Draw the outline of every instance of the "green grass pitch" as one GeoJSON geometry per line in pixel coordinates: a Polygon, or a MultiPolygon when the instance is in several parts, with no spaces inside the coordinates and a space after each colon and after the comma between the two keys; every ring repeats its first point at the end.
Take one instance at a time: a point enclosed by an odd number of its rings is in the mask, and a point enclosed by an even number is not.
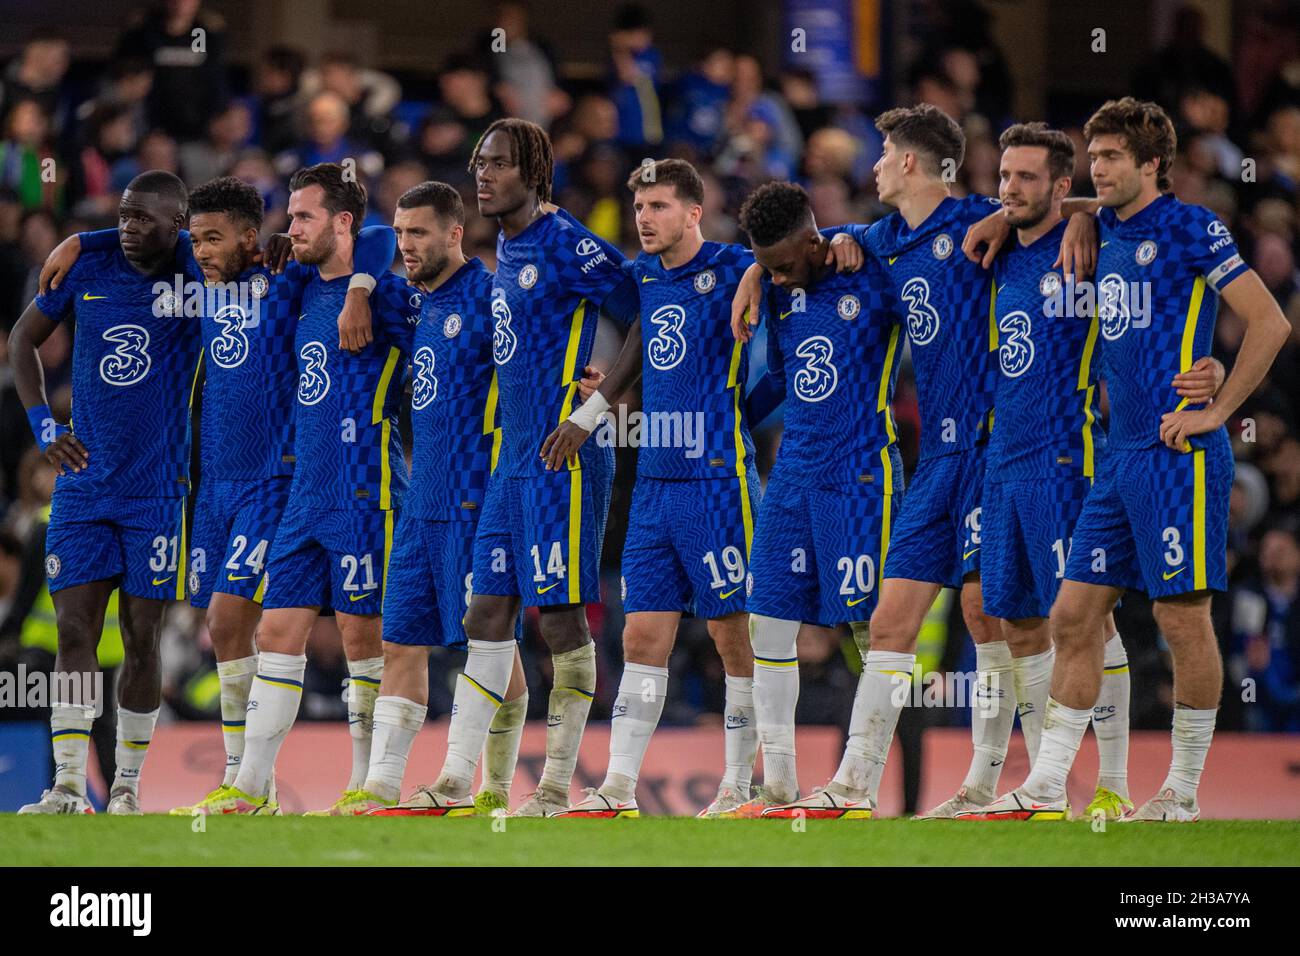
{"type": "Polygon", "coordinates": [[[290,866],[391,865],[395,866],[556,865],[610,866],[749,865],[778,866],[860,865],[1151,866],[1250,866],[1293,865],[1300,856],[1300,821],[1210,821],[1187,825],[1113,824],[1097,833],[1088,822],[997,823],[925,822],[895,819],[868,821],[805,821],[799,828],[786,821],[707,821],[684,818],[644,818],[632,820],[557,820],[300,818],[216,817],[199,821],[178,817],[20,817],[0,814],[0,861],[10,865],[95,866],[105,865],[290,866]]]}

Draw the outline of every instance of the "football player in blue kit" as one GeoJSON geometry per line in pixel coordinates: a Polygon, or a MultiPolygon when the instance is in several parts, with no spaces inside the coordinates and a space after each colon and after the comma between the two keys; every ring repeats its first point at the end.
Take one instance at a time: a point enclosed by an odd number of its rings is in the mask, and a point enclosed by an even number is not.
{"type": "Polygon", "coordinates": [[[1104,104],[1084,126],[1092,175],[1101,209],[1096,291],[1101,359],[1110,399],[1108,446],[1079,515],[1050,620],[1056,657],[1037,759],[1025,783],[974,814],[973,818],[1026,820],[1069,816],[1066,780],[1098,697],[1104,674],[1103,622],[1127,588],[1142,590],[1152,599],[1155,620],[1175,661],[1171,770],[1156,794],[1125,820],[1191,822],[1199,818],[1197,790],[1211,742],[1222,688],[1222,664],[1210,612],[1211,591],[1226,589],[1227,518],[1234,465],[1225,423],[1259,384],[1291,330],[1276,301],[1242,258],[1228,229],[1209,209],[1183,203],[1171,194],[1168,173],[1177,147],[1173,123],[1157,104],[1126,98],[1104,104]],[[1168,383],[1210,349],[1220,296],[1241,320],[1246,330],[1234,366],[1211,405],[1174,395],[1168,383]]]}
{"type": "MultiPolygon", "coordinates": [[[[994,262],[999,372],[994,395],[995,419],[988,445],[982,516],[982,587],[986,611],[999,619],[1012,654],[1015,696],[1030,763],[1036,758],[1054,657],[1047,617],[1062,581],[1076,521],[1105,450],[1106,435],[1098,423],[1099,387],[1098,320],[1094,309],[1075,310],[1072,284],[1056,264],[1066,224],[1061,208],[1074,166],[1074,147],[1069,137],[1040,123],[1011,126],[1001,137],[1000,199],[1005,222],[1016,230],[1015,240],[994,262]]],[[[1096,793],[1087,810],[1116,820],[1131,808],[1127,785],[1129,682],[1127,655],[1111,615],[1105,621],[1105,675],[1094,713],[1100,768],[1096,793]]],[[[1222,366],[1207,357],[1170,384],[1171,391],[1196,403],[1209,399],[1222,379],[1222,366]]],[[[997,794],[965,788],[930,814],[947,818],[985,806],[997,794]]]]}
{"type": "Polygon", "coordinates": [[[465,670],[458,680],[445,762],[434,786],[419,791],[433,816],[472,808],[472,781],[489,728],[507,693],[515,658],[514,635],[523,606],[539,607],[541,633],[552,653],[554,681],[548,704],[547,757],[537,791],[513,811],[516,816],[545,817],[566,809],[583,730],[594,693],[595,656],[584,605],[599,599],[599,565],[613,476],[613,450],[590,442],[558,472],[548,471],[540,450],[549,432],[573,412],[602,311],[626,328],[635,320],[639,303],[634,279],[622,269],[623,256],[572,219],[548,209],[554,164],[550,140],[540,126],[521,119],[493,122],[478,143],[472,158],[480,214],[496,219],[500,226],[492,299],[493,358],[497,368],[502,439],[498,463],[487,488],[475,540],[472,593],[464,624],[469,648],[465,670]]]}
{"type": "MultiPolygon", "coordinates": [[[[113,814],[139,814],[138,781],[158,715],[161,687],[158,645],[166,602],[184,599],[186,571],[185,506],[189,485],[191,399],[202,346],[199,320],[187,314],[173,291],[177,243],[186,218],[188,195],[183,183],[169,172],[151,171],[135,177],[121,196],[117,243],[110,249],[81,256],[59,287],[39,296],[26,308],[9,337],[9,352],[17,389],[45,458],[58,472],[46,544],[46,573],[59,631],[56,676],[69,675],[76,686],[85,686],[77,677],[98,671],[96,652],[111,591],[120,591],[120,619],[125,655],[118,681],[117,767],[106,809],[113,814]],[[72,361],[73,421],[56,422],[48,406],[38,348],[68,316],[77,322],[72,361]]],[[[86,791],[87,753],[95,700],[52,700],[51,731],[56,770],[53,786],[19,813],[93,813],[86,791]]]]}
{"type": "MultiPolygon", "coordinates": [[[[227,759],[222,783],[195,806],[174,808],[176,815],[204,812],[209,801],[221,799],[234,782],[243,751],[247,699],[257,666],[254,635],[261,613],[265,562],[284,508],[293,471],[294,339],[304,285],[312,277],[308,268],[292,261],[277,275],[258,242],[265,206],[258,190],[239,180],[226,176],[198,186],[189,196],[190,230],[179,233],[177,268],[180,273],[201,270],[205,284],[201,313],[204,344],[201,378],[200,473],[189,559],[188,592],[192,606],[205,609],[221,690],[221,723],[227,759]]],[[[394,248],[391,229],[374,227],[363,229],[357,241],[357,267],[339,326],[346,326],[348,309],[358,309],[369,323],[368,295],[376,276],[388,271],[394,248]]],[[[83,252],[110,250],[117,242],[115,229],[69,236],[52,254],[41,276],[54,286],[83,252]]]]}
{"type": "Polygon", "coordinates": [[[593,395],[548,437],[541,451],[558,471],[594,431],[598,417],[639,378],[642,388],[637,473],[622,564],[624,599],[624,669],[611,723],[610,760],[604,783],[560,816],[596,818],[639,816],[634,789],[643,759],[667,697],[669,659],[683,613],[704,618],[726,672],[725,771],[715,799],[700,816],[728,814],[748,800],[757,742],[745,587],[759,491],[747,402],[748,350],[729,333],[729,306],[738,280],[754,258],[744,246],[705,241],[700,228],[705,186],[693,166],[679,159],[643,163],[629,178],[642,252],[630,266],[640,294],[641,314],[611,371],[593,395]]]}
{"type": "Polygon", "coordinates": [[[290,231],[296,260],[312,270],[294,332],[297,378],[294,436],[295,469],[283,515],[267,558],[257,670],[249,695],[244,752],[234,784],[207,812],[265,812],[275,758],[295,719],[301,697],[307,636],[322,607],[334,608],[349,669],[349,728],[353,741],[352,771],[340,803],[362,788],[369,765],[373,707],[382,676],[381,613],[396,511],[408,480],[396,420],[402,396],[403,374],[421,304],[419,294],[392,272],[383,272],[371,296],[372,340],[354,353],[340,346],[339,318],[353,273],[355,244],[366,201],[365,190],[338,165],[326,163],[300,170],[290,179],[290,231]]]}
{"type": "MultiPolygon", "coordinates": [[[[395,807],[411,746],[425,719],[428,699],[428,651],[432,646],[467,647],[463,619],[472,591],[473,544],[490,475],[496,465],[501,445],[497,375],[492,356],[492,275],[478,258],[467,259],[462,250],[466,209],[456,188],[440,182],[424,182],[399,197],[393,223],[409,282],[421,291],[422,309],[414,340],[411,414],[413,435],[412,478],[397,527],[389,586],[384,605],[384,674],[375,708],[375,732],[367,783],[346,812],[375,811],[376,815],[443,815],[426,786],[395,807]]],[[[522,664],[516,649],[509,685],[490,725],[484,752],[484,783],[472,806],[450,810],[446,816],[506,809],[528,703],[522,664]]]]}

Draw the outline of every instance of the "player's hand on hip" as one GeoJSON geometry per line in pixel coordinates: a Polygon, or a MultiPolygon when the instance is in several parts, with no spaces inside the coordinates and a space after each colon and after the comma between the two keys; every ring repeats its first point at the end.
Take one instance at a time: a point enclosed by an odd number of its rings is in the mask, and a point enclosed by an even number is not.
{"type": "Polygon", "coordinates": [[[1224,381],[1225,370],[1221,362],[1212,357],[1206,356],[1197,360],[1188,371],[1175,375],[1171,382],[1177,394],[1191,403],[1204,403],[1212,401],[1224,381]]]}
{"type": "Polygon", "coordinates": [[[841,232],[836,234],[830,242],[826,259],[826,265],[834,265],[837,272],[856,272],[864,265],[865,256],[862,248],[850,234],[841,232]]]}
{"type": "Polygon", "coordinates": [[[65,466],[71,473],[79,473],[88,466],[88,451],[72,432],[66,431],[57,436],[46,448],[43,454],[45,459],[55,470],[56,474],[62,475],[65,466]]]}
{"type": "Polygon", "coordinates": [[[78,233],[72,233],[55,247],[47,257],[41,269],[38,282],[38,293],[43,295],[58,287],[79,258],[81,245],[78,233]]]}
{"type": "Polygon", "coordinates": [[[761,285],[762,268],[755,263],[747,269],[739,283],[731,305],[731,329],[735,339],[742,342],[750,342],[754,333],[753,328],[757,325],[762,290],[761,285]]]}
{"type": "Polygon", "coordinates": [[[962,242],[962,250],[969,261],[979,264],[986,269],[991,266],[997,254],[1006,242],[1011,232],[1011,226],[1007,223],[1004,213],[999,209],[973,224],[968,228],[962,242]],[[984,252],[979,250],[984,246],[984,252]]]}
{"type": "Polygon", "coordinates": [[[1160,432],[1161,441],[1168,447],[1177,451],[1186,451],[1191,449],[1186,439],[1192,436],[1208,433],[1218,428],[1224,423],[1216,408],[1212,407],[1199,410],[1185,409],[1164,414],[1161,419],[1160,432]]]}
{"type": "Polygon", "coordinates": [[[583,371],[585,376],[578,381],[578,392],[581,399],[585,402],[597,390],[606,377],[605,373],[591,366],[586,366],[583,371]]]}
{"type": "Polygon", "coordinates": [[[1076,279],[1087,277],[1093,274],[1097,265],[1098,242],[1096,217],[1085,213],[1076,213],[1070,217],[1062,240],[1059,255],[1052,268],[1060,267],[1065,276],[1076,279]]]}
{"type": "Polygon", "coordinates": [[[293,258],[292,241],[287,234],[277,233],[270,236],[260,254],[261,263],[267,267],[272,273],[277,275],[283,273],[289,260],[293,258]]]}
{"type": "Polygon", "coordinates": [[[571,421],[565,421],[549,434],[542,445],[541,456],[548,470],[559,471],[572,458],[591,433],[571,421]]]}
{"type": "Polygon", "coordinates": [[[372,318],[368,294],[362,289],[353,289],[348,292],[338,320],[339,338],[339,347],[353,354],[357,354],[373,341],[372,318]]]}

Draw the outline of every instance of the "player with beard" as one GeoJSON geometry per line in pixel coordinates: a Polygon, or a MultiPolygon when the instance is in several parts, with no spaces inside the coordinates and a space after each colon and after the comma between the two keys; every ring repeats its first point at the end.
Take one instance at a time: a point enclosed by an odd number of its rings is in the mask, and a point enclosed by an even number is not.
{"type": "Polygon", "coordinates": [[[373,339],[355,354],[339,346],[338,320],[352,275],[355,242],[366,203],[365,190],[338,165],[326,163],[300,170],[290,179],[290,233],[297,262],[312,269],[293,338],[298,370],[294,444],[295,470],[285,510],[267,560],[257,671],[249,694],[244,753],[235,782],[211,812],[265,812],[275,758],[296,717],[301,696],[307,637],[322,607],[334,608],[349,669],[349,729],[354,742],[351,777],[335,807],[348,803],[363,786],[369,763],[373,707],[382,676],[381,613],[396,511],[408,480],[396,423],[404,374],[421,298],[397,276],[385,271],[372,294],[373,339]]]}
{"type": "MultiPolygon", "coordinates": [[[[293,471],[294,338],[303,288],[311,276],[309,269],[291,260],[279,275],[264,263],[258,235],[265,209],[260,193],[247,183],[228,177],[210,181],[190,193],[190,231],[181,230],[177,251],[178,270],[200,270],[206,284],[202,313],[205,362],[201,390],[200,479],[189,559],[188,589],[191,605],[205,609],[221,690],[221,723],[227,760],[223,782],[195,806],[175,808],[173,814],[203,812],[234,783],[243,750],[247,700],[257,663],[254,636],[261,613],[265,561],[284,507],[293,471]]],[[[357,241],[357,270],[344,312],[360,309],[359,321],[369,324],[368,288],[389,269],[395,244],[386,226],[363,229],[357,241]]],[[[109,250],[117,242],[114,229],[71,236],[52,253],[42,273],[43,282],[55,287],[81,254],[109,250]]],[[[344,313],[339,324],[345,328],[350,318],[344,313]]]]}
{"type": "MultiPolygon", "coordinates": [[[[498,392],[496,369],[492,359],[491,274],[478,258],[467,259],[461,247],[466,213],[459,192],[443,182],[423,182],[399,197],[393,223],[409,282],[421,293],[422,309],[414,340],[411,415],[413,436],[412,479],[396,530],[390,585],[384,604],[384,672],[374,712],[374,740],[365,788],[341,811],[382,815],[430,815],[419,807],[395,807],[412,743],[424,721],[428,703],[428,657],[431,646],[466,647],[463,619],[472,589],[473,543],[488,479],[497,462],[502,435],[497,422],[498,392]]],[[[492,719],[485,749],[484,784],[469,812],[506,809],[528,703],[522,663],[516,650],[505,701],[492,719]]]]}
{"type": "Polygon", "coordinates": [[[623,256],[570,218],[542,207],[550,198],[553,168],[552,146],[544,130],[524,120],[494,121],[477,144],[472,159],[480,213],[499,222],[497,268],[492,287],[492,346],[499,384],[502,442],[497,468],[489,482],[475,540],[472,595],[464,623],[469,649],[465,670],[458,680],[445,762],[434,786],[421,788],[404,806],[433,816],[463,813],[472,807],[472,780],[491,725],[508,692],[515,659],[514,637],[522,606],[539,607],[541,633],[553,655],[554,682],[548,706],[547,757],[538,789],[513,814],[541,818],[568,808],[571,779],[595,686],[595,656],[584,605],[599,599],[599,562],[613,477],[613,448],[588,443],[557,472],[548,471],[540,450],[548,434],[574,410],[601,310],[626,327],[635,321],[638,303],[635,281],[622,269],[623,256]]]}
{"type": "Polygon", "coordinates": [[[1050,619],[1056,656],[1037,759],[1025,784],[970,815],[977,819],[1027,820],[1068,816],[1066,781],[1104,680],[1103,623],[1126,588],[1145,590],[1175,663],[1171,766],[1157,794],[1124,819],[1140,821],[1193,822],[1199,818],[1197,791],[1212,739],[1223,682],[1221,660],[1210,611],[1212,591],[1226,589],[1228,512],[1234,462],[1225,423],[1262,380],[1291,329],[1274,298],[1242,258],[1227,227],[1209,209],[1180,202],[1171,194],[1168,172],[1177,148],[1173,122],[1157,104],[1125,98],[1104,104],[1083,128],[1100,211],[1098,324],[1110,409],[1108,447],[1078,518],[1050,619]],[[1220,296],[1244,324],[1245,332],[1234,366],[1212,404],[1173,395],[1168,383],[1211,347],[1220,296]]]}

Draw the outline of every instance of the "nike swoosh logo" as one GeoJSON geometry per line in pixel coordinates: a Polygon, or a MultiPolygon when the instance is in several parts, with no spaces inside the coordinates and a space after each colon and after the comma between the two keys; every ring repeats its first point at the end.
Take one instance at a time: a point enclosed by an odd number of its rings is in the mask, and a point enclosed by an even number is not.
{"type": "Polygon", "coordinates": [[[552,723],[548,721],[547,726],[549,728],[558,727],[562,725],[562,721],[552,723]]]}
{"type": "Polygon", "coordinates": [[[1001,766],[1004,762],[1003,760],[994,761],[990,762],[990,766],[993,767],[1001,766]]]}
{"type": "Polygon", "coordinates": [[[643,284],[648,282],[657,281],[656,277],[644,276],[641,280],[643,284]]]}
{"type": "Polygon", "coordinates": [[[108,296],[93,296],[88,293],[83,293],[82,301],[89,301],[106,299],[108,296]]]}
{"type": "Polygon", "coordinates": [[[980,550],[978,547],[968,552],[964,552],[963,556],[963,560],[967,559],[980,550]]]}
{"type": "Polygon", "coordinates": [[[372,595],[373,591],[367,592],[356,595],[349,595],[350,602],[355,602],[364,599],[372,595]]]}
{"type": "Polygon", "coordinates": [[[852,607],[865,601],[870,595],[865,596],[851,600],[846,600],[846,604],[848,607],[852,607]]]}
{"type": "Polygon", "coordinates": [[[721,593],[719,596],[723,601],[736,593],[741,589],[738,587],[729,591],[721,593]]]}
{"type": "Polygon", "coordinates": [[[489,734],[496,735],[512,732],[509,729],[505,730],[493,730],[489,728],[489,734]]]}
{"type": "Polygon", "coordinates": [[[1185,570],[1185,566],[1184,566],[1171,573],[1167,572],[1163,573],[1162,577],[1166,582],[1181,573],[1185,570]]]}
{"type": "Polygon", "coordinates": [[[893,257],[889,257],[887,260],[888,265],[892,266],[897,259],[898,255],[893,257]]]}
{"type": "Polygon", "coordinates": [[[228,581],[232,582],[251,579],[254,576],[242,576],[228,575],[228,581]]]}
{"type": "Polygon", "coordinates": [[[558,586],[559,582],[557,582],[542,588],[544,587],[537,587],[537,592],[539,595],[544,594],[555,587],[558,586]]]}
{"type": "Polygon", "coordinates": [[[783,319],[790,315],[794,313],[795,310],[788,310],[790,311],[781,312],[779,315],[779,319],[783,319]]]}
{"type": "Polygon", "coordinates": [[[1109,243],[1109,241],[1104,241],[1100,244],[1099,248],[1105,248],[1109,243]]]}
{"type": "Polygon", "coordinates": [[[159,586],[164,584],[171,580],[170,576],[162,579],[153,579],[153,586],[159,586]]]}
{"type": "Polygon", "coordinates": [[[1108,720],[1117,715],[1114,714],[1110,714],[1104,717],[1093,717],[1094,722],[1099,722],[1103,721],[1108,720]]]}

